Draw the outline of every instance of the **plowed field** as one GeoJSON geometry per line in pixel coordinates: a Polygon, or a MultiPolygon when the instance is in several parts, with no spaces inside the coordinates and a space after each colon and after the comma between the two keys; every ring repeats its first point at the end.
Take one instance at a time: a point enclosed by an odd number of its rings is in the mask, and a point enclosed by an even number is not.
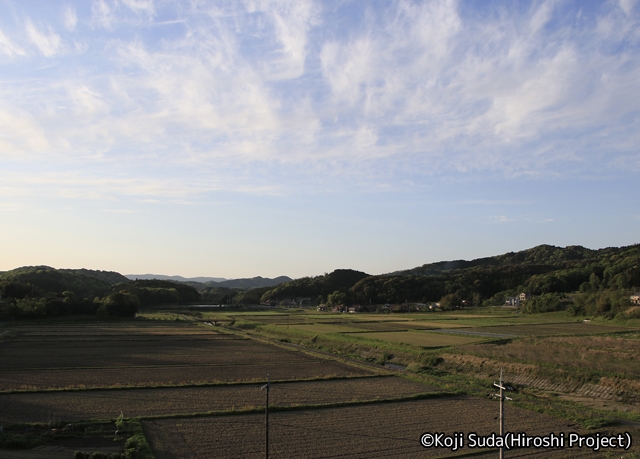
{"type": "Polygon", "coordinates": [[[59,336],[28,334],[24,331],[9,340],[0,342],[0,390],[57,388],[166,385],[190,383],[263,380],[269,373],[274,380],[370,374],[370,372],[346,365],[340,362],[316,358],[295,350],[289,350],[252,340],[208,332],[197,336],[180,334],[185,328],[179,328],[175,336],[168,327],[156,328],[166,336],[146,333],[150,327],[131,327],[127,336],[117,337],[94,334],[94,328],[88,328],[86,336],[81,334],[83,327],[79,326],[58,330],[59,336]]]}
{"type": "MultiPolygon", "coordinates": [[[[250,408],[264,405],[264,393],[258,384],[167,389],[147,389],[11,394],[0,394],[0,423],[48,422],[54,414],[57,419],[78,420],[116,418],[123,412],[126,417],[175,414],[250,408]]],[[[270,401],[272,405],[287,406],[305,404],[317,404],[379,399],[393,396],[398,397],[433,391],[435,389],[424,384],[395,377],[373,377],[340,380],[277,383],[271,384],[270,401]]]]}
{"type": "MultiPolygon", "coordinates": [[[[438,399],[337,408],[271,413],[270,418],[270,457],[275,458],[417,458],[441,456],[452,452],[446,449],[427,449],[421,446],[420,437],[425,432],[465,433],[474,432],[487,435],[498,430],[498,402],[467,398],[438,399]]],[[[208,457],[225,458],[264,458],[264,418],[260,415],[236,415],[220,417],[146,421],[144,427],[157,459],[187,459],[208,457]]],[[[506,430],[538,434],[568,432],[572,430],[565,422],[546,416],[506,406],[506,430]]],[[[555,453],[547,451],[545,457],[593,457],[593,452],[581,450],[565,450],[555,453]]],[[[519,457],[535,452],[535,450],[509,451],[509,457],[519,457]]]]}

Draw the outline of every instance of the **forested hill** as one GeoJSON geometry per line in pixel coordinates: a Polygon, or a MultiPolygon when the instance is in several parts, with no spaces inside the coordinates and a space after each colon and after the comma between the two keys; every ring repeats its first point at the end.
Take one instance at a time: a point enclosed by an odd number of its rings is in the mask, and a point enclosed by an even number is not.
{"type": "Polygon", "coordinates": [[[331,274],[288,282],[266,292],[261,299],[282,299],[286,297],[309,297],[316,301],[374,304],[413,302],[438,302],[445,299],[447,304],[503,305],[506,298],[524,292],[544,299],[546,305],[537,309],[568,307],[590,313],[605,313],[629,307],[629,295],[640,289],[640,245],[593,250],[578,246],[560,247],[542,245],[527,250],[468,261],[462,260],[438,262],[403,271],[373,276],[350,270],[338,270],[331,274]]]}
{"type": "MultiPolygon", "coordinates": [[[[26,294],[33,296],[39,296],[49,294],[58,294],[69,290],[79,297],[93,298],[97,296],[103,296],[115,283],[130,282],[127,278],[116,272],[81,269],[57,269],[46,266],[27,266],[0,273],[0,283],[4,286],[3,291],[7,288],[14,289],[24,289],[26,294]]],[[[10,294],[13,292],[4,292],[7,296],[18,297],[25,296],[18,294],[10,294]]]]}
{"type": "Polygon", "coordinates": [[[559,268],[575,262],[592,260],[596,260],[600,257],[620,252],[626,248],[609,248],[597,250],[593,250],[580,246],[569,246],[565,248],[548,245],[541,245],[533,248],[517,252],[511,252],[501,255],[476,259],[469,261],[465,260],[443,261],[424,265],[411,269],[394,272],[389,275],[437,275],[447,271],[478,267],[525,265],[543,265],[559,268]]]}
{"type": "Polygon", "coordinates": [[[564,248],[543,245],[524,251],[470,261],[442,262],[384,276],[372,276],[362,280],[349,289],[348,294],[351,301],[376,303],[412,301],[433,302],[445,300],[447,304],[502,305],[506,298],[523,292],[538,297],[527,304],[531,312],[567,308],[577,313],[600,314],[614,314],[630,307],[629,295],[640,289],[640,245],[618,248],[591,250],[575,246],[564,248]]]}
{"type": "Polygon", "coordinates": [[[346,291],[361,280],[371,276],[363,272],[347,269],[338,269],[331,273],[320,276],[312,277],[306,277],[283,283],[265,292],[262,297],[262,301],[271,300],[281,300],[285,298],[307,297],[315,301],[321,296],[321,301],[331,294],[336,291],[346,291]]]}

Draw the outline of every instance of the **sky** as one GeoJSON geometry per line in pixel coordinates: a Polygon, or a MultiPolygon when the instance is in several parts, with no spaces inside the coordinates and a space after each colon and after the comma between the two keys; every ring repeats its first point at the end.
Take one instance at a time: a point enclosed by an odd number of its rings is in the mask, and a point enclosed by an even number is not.
{"type": "Polygon", "coordinates": [[[490,1],[135,0],[0,0],[0,271],[28,265],[109,270],[127,274],[155,274],[233,278],[319,275],[344,267],[378,275],[442,260],[470,259],[526,249],[541,244],[580,245],[594,249],[640,243],[640,7],[639,1],[490,1]]]}

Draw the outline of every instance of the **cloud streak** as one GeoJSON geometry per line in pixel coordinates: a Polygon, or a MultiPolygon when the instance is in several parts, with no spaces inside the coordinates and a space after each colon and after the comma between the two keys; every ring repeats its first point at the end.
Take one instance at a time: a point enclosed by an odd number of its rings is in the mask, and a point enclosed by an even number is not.
{"type": "MultiPolygon", "coordinates": [[[[0,93],[0,161],[53,161],[71,175],[89,168],[97,185],[109,190],[122,169],[153,183],[157,176],[173,175],[175,189],[206,193],[213,189],[192,176],[235,177],[218,183],[262,194],[276,183],[280,193],[303,189],[316,191],[346,183],[357,189],[387,189],[431,179],[447,180],[468,177],[575,177],[608,171],[621,174],[640,169],[638,117],[640,113],[639,7],[630,0],[587,7],[578,2],[532,2],[525,7],[499,3],[489,7],[453,0],[357,4],[307,1],[275,2],[264,0],[207,4],[198,2],[127,0],[94,0],[89,10],[72,2],[59,10],[57,24],[33,11],[18,12],[13,23],[0,21],[0,52],[15,78],[0,93]],[[44,70],[32,70],[37,62],[44,70]]],[[[168,194],[162,188],[125,186],[128,194],[143,196],[168,194]]]]}

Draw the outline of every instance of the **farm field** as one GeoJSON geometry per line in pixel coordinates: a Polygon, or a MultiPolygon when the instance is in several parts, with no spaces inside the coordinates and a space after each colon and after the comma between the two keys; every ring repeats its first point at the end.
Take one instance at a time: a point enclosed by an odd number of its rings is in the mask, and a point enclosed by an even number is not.
{"type": "Polygon", "coordinates": [[[80,344],[72,341],[57,341],[33,343],[26,343],[15,341],[7,345],[1,356],[0,367],[1,371],[23,370],[74,368],[78,369],[153,366],[164,365],[168,366],[203,365],[251,364],[257,361],[264,363],[284,360],[293,364],[308,361],[308,356],[299,352],[285,352],[281,349],[246,339],[227,339],[223,340],[195,339],[177,341],[171,340],[150,340],[142,342],[120,340],[116,341],[104,341],[95,339],[90,342],[80,344]]]}
{"type": "Polygon", "coordinates": [[[342,324],[320,323],[314,324],[299,324],[291,325],[291,328],[314,333],[332,333],[357,332],[359,328],[357,328],[351,324],[342,324]]]}
{"type": "MultiPolygon", "coordinates": [[[[446,449],[427,449],[422,447],[419,440],[423,432],[473,432],[486,435],[497,430],[498,403],[494,401],[468,398],[448,398],[336,408],[280,412],[270,414],[270,455],[274,458],[347,458],[356,457],[379,458],[420,458],[441,456],[452,453],[446,449]]],[[[157,459],[187,459],[207,457],[226,458],[264,458],[264,416],[256,414],[200,418],[143,421],[144,428],[157,459]]],[[[531,434],[546,434],[572,431],[572,425],[545,415],[532,413],[508,405],[505,411],[506,429],[531,434]]],[[[555,453],[548,451],[543,457],[594,457],[591,450],[564,450],[555,453]]],[[[536,450],[510,451],[509,457],[527,457],[536,450]]]]}
{"type": "Polygon", "coordinates": [[[522,335],[543,336],[548,335],[591,334],[610,333],[630,331],[631,329],[625,327],[621,327],[576,322],[572,323],[542,324],[513,325],[503,326],[472,327],[464,330],[470,332],[478,331],[482,332],[499,333],[515,335],[522,335]]]}
{"type": "Polygon", "coordinates": [[[434,321],[430,322],[422,321],[408,321],[392,321],[386,322],[382,321],[376,322],[360,322],[351,324],[351,326],[359,329],[371,331],[398,331],[416,329],[416,330],[436,329],[465,328],[469,326],[443,321],[434,321]]]}
{"type": "Polygon", "coordinates": [[[423,347],[432,347],[453,346],[472,343],[487,339],[481,337],[435,333],[431,333],[427,331],[399,331],[397,332],[381,332],[351,333],[348,335],[387,341],[413,345],[423,347]]]}
{"type": "MultiPolygon", "coordinates": [[[[264,392],[259,389],[262,384],[237,384],[221,386],[145,389],[73,391],[34,393],[0,394],[0,423],[49,422],[54,414],[58,419],[73,420],[104,419],[117,418],[122,411],[125,416],[152,416],[216,411],[248,409],[264,405],[264,392]]],[[[309,404],[320,404],[388,398],[391,394],[395,397],[409,396],[437,390],[425,384],[392,376],[346,379],[271,383],[270,402],[273,406],[287,406],[309,404]]]]}
{"type": "Polygon", "coordinates": [[[184,327],[177,327],[178,335],[171,335],[173,328],[170,323],[163,326],[133,327],[128,337],[119,339],[105,339],[91,327],[82,336],[82,326],[66,328],[66,334],[58,329],[59,336],[37,335],[26,327],[0,344],[0,391],[23,389],[27,390],[81,387],[140,386],[169,385],[210,382],[263,380],[269,373],[274,380],[320,378],[332,376],[362,375],[370,372],[334,360],[318,359],[300,351],[287,349],[202,328],[206,333],[183,335],[184,327]]]}
{"type": "Polygon", "coordinates": [[[499,345],[488,343],[476,344],[461,348],[460,351],[475,356],[506,362],[533,362],[549,367],[555,367],[565,372],[572,369],[579,371],[590,370],[602,377],[609,377],[621,384],[624,379],[630,380],[640,393],[640,385],[637,381],[640,377],[640,363],[637,357],[637,351],[640,347],[637,333],[608,336],[561,336],[538,338],[526,338],[499,345]],[[624,374],[620,375],[622,369],[624,369],[624,374]]]}
{"type": "Polygon", "coordinates": [[[46,336],[55,337],[83,337],[88,338],[94,336],[108,336],[136,338],[142,339],[148,335],[165,336],[169,336],[174,337],[184,335],[211,335],[211,328],[206,328],[200,327],[192,323],[165,323],[161,322],[153,323],[149,323],[145,322],[135,323],[128,322],[124,324],[117,323],[98,325],[87,324],[73,325],[39,326],[22,326],[14,327],[14,331],[20,334],[23,339],[32,336],[38,338],[46,336]]]}
{"type": "MultiPolygon", "coordinates": [[[[448,450],[423,449],[418,440],[424,431],[496,432],[497,401],[432,393],[441,391],[485,395],[502,364],[511,378],[521,366],[526,377],[545,377],[534,372],[537,364],[548,371],[582,372],[606,377],[617,374],[616,385],[640,380],[640,369],[635,359],[640,332],[630,329],[554,319],[517,322],[508,317],[480,317],[427,314],[393,315],[355,314],[269,314],[257,315],[264,323],[254,321],[251,313],[218,313],[189,322],[184,314],[166,313],[157,317],[183,317],[179,320],[133,320],[116,323],[62,324],[12,327],[0,342],[0,425],[30,422],[47,424],[54,418],[59,423],[116,419],[122,412],[125,418],[143,418],[144,430],[157,459],[203,457],[264,457],[263,416],[254,411],[263,409],[265,392],[260,389],[270,375],[271,458],[324,457],[433,457],[449,454],[448,450]],[[502,333],[510,333],[513,338],[497,339],[502,333]],[[203,325],[204,320],[216,321],[216,326],[203,325]],[[398,363],[386,370],[380,364],[398,363]],[[624,367],[626,376],[615,372],[624,367]]],[[[534,433],[582,430],[581,425],[507,404],[507,428],[534,433]]],[[[594,452],[581,450],[547,451],[511,451],[508,457],[594,457],[594,452]]],[[[556,401],[522,392],[513,397],[540,410],[556,401]]],[[[578,409],[566,407],[552,413],[569,413],[568,418],[587,419],[578,409]]]]}

